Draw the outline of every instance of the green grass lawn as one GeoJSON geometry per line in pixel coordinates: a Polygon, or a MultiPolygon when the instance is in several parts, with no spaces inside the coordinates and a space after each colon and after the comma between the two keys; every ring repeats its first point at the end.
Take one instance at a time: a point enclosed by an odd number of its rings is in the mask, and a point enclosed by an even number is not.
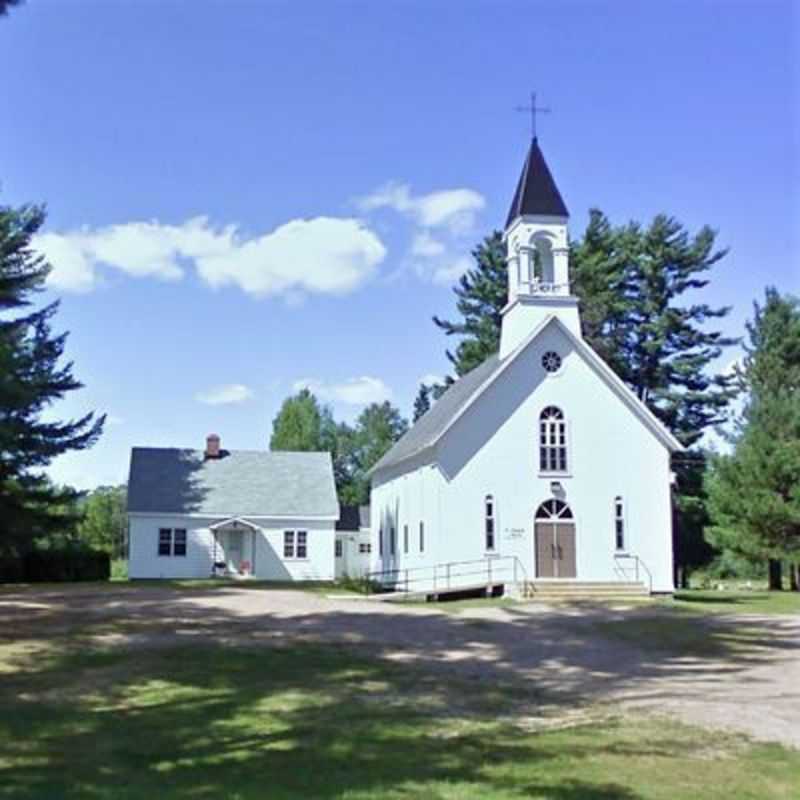
{"type": "Polygon", "coordinates": [[[670,605],[680,609],[705,612],[747,614],[800,614],[800,592],[778,591],[693,590],[677,591],[670,605]]]}
{"type": "Polygon", "coordinates": [[[800,779],[800,754],[774,745],[756,745],[736,736],[716,734],[651,717],[618,718],[595,708],[566,719],[529,708],[513,687],[486,683],[461,684],[447,676],[388,664],[335,647],[239,648],[198,644],[189,646],[110,651],[79,649],[68,640],[53,640],[35,655],[8,642],[0,650],[0,798],[147,798],[297,798],[469,800],[473,798],[585,800],[589,798],[796,798],[800,779]]]}

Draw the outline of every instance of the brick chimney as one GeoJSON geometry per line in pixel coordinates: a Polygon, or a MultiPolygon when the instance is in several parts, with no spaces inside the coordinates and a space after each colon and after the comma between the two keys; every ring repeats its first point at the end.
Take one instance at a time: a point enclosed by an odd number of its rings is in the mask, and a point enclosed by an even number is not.
{"type": "Polygon", "coordinates": [[[221,447],[221,443],[220,436],[212,433],[206,437],[205,459],[216,459],[220,457],[221,447]]]}

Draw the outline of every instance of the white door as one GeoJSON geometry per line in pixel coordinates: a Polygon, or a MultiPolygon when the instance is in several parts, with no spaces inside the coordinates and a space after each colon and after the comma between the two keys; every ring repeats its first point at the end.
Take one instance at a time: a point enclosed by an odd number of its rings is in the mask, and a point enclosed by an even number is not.
{"type": "Polygon", "coordinates": [[[243,531],[228,531],[228,546],[226,549],[226,558],[229,571],[238,573],[243,559],[243,531]]]}

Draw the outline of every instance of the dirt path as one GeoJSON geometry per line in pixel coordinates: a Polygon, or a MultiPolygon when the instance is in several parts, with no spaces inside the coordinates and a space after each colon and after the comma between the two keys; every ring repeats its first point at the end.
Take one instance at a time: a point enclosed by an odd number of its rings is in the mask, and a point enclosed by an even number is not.
{"type": "Polygon", "coordinates": [[[800,748],[800,618],[704,616],[648,607],[617,611],[606,608],[552,608],[531,603],[471,609],[452,615],[435,607],[401,606],[362,600],[331,599],[304,591],[231,588],[188,591],[163,587],[138,587],[82,591],[73,587],[63,590],[4,592],[0,596],[0,637],[5,640],[81,635],[110,644],[135,647],[205,640],[253,645],[314,641],[356,645],[384,658],[452,672],[470,680],[489,681],[568,710],[585,703],[654,709],[679,716],[689,722],[745,732],[755,738],[781,742],[800,748]],[[661,622],[671,626],[694,626],[691,648],[682,649],[661,636],[661,622]],[[642,640],[616,634],[643,630],[642,640]],[[740,634],[744,628],[751,636],[743,641],[740,634]]]}

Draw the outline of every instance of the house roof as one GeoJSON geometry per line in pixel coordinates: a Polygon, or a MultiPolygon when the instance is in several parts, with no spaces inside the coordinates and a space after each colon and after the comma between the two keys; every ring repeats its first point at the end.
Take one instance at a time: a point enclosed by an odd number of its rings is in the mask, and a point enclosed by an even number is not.
{"type": "Polygon", "coordinates": [[[673,435],[650,410],[624,383],[588,344],[569,330],[557,317],[550,315],[511,353],[501,360],[498,355],[494,355],[455,382],[432,407],[384,456],[371,470],[371,474],[399,464],[434,446],[455,422],[499,376],[539,335],[548,325],[556,324],[599,376],[658,439],[672,452],[683,450],[682,446],[673,435]]]}
{"type": "Polygon", "coordinates": [[[506,228],[517,218],[524,215],[539,215],[567,217],[569,213],[547,165],[536,138],[533,138],[519,179],[506,222],[506,228]]]}
{"type": "Polygon", "coordinates": [[[203,451],[190,449],[137,447],[132,449],[128,494],[128,511],[134,513],[201,514],[214,516],[339,517],[339,512],[330,453],[319,452],[222,451],[221,458],[206,459],[203,451]]]}
{"type": "Polygon", "coordinates": [[[357,531],[361,529],[370,527],[370,505],[364,505],[359,506],[353,505],[342,505],[340,512],[340,517],[335,526],[337,531],[357,531]]]}

